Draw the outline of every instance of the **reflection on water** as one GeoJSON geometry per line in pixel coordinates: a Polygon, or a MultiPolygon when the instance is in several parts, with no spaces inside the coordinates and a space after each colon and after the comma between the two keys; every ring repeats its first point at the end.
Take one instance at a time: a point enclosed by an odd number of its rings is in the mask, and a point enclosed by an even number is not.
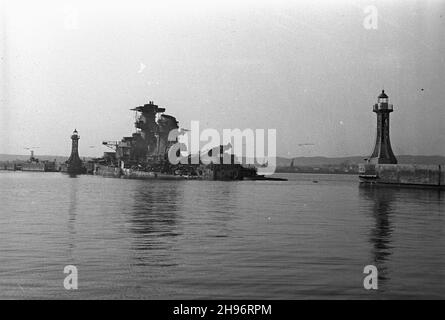
{"type": "Polygon", "coordinates": [[[375,266],[377,267],[379,280],[381,284],[388,280],[389,276],[384,262],[389,259],[392,252],[391,237],[393,229],[391,222],[391,216],[393,213],[394,208],[393,206],[397,190],[387,187],[385,188],[373,186],[365,186],[361,185],[360,190],[360,196],[373,203],[369,208],[371,209],[369,213],[375,221],[375,225],[371,228],[370,237],[370,242],[373,247],[372,254],[375,266]]]}
{"type": "MultiPolygon", "coordinates": [[[[230,227],[230,225],[236,217],[237,213],[239,210],[239,190],[238,190],[240,182],[232,182],[224,181],[221,183],[210,182],[203,193],[202,189],[199,186],[198,181],[194,181],[187,191],[188,201],[190,207],[196,207],[192,210],[198,211],[200,217],[209,219],[213,222],[205,231],[207,237],[216,238],[227,238],[233,231],[230,227]],[[217,194],[219,196],[213,196],[217,194]]],[[[245,203],[247,199],[243,199],[245,203]]]]}
{"type": "Polygon", "coordinates": [[[359,188],[356,177],[332,175],[290,175],[285,182],[264,181],[226,182],[204,181],[141,181],[121,179],[107,179],[85,175],[74,178],[56,173],[39,174],[6,172],[0,174],[0,298],[153,298],[191,299],[204,298],[219,299],[370,298],[445,298],[445,232],[444,193],[436,190],[421,190],[394,188],[359,188]],[[81,282],[76,293],[63,289],[63,267],[69,264],[78,265],[81,282]],[[363,288],[363,267],[368,264],[375,264],[379,270],[380,283],[378,292],[371,293],[363,288]]]}
{"type": "MultiPolygon", "coordinates": [[[[370,232],[369,240],[372,245],[372,255],[374,263],[378,270],[378,274],[380,285],[390,281],[391,275],[386,265],[391,259],[394,249],[392,236],[395,228],[392,219],[400,210],[400,204],[408,200],[416,204],[420,204],[424,203],[430,206],[437,206],[439,210],[442,205],[443,190],[433,189],[407,188],[392,186],[384,186],[360,184],[359,196],[367,202],[368,214],[373,217],[375,222],[370,232]]],[[[421,230],[426,233],[429,230],[421,230]]]]}
{"type": "Polygon", "coordinates": [[[73,179],[69,181],[70,187],[69,195],[68,218],[67,227],[69,234],[68,254],[72,259],[72,253],[75,248],[76,236],[76,229],[75,231],[77,209],[78,201],[78,185],[79,183],[77,179],[73,179]]]}
{"type": "MultiPolygon", "coordinates": [[[[156,183],[134,189],[134,204],[130,220],[132,223],[131,231],[142,238],[152,239],[154,238],[173,237],[177,235],[175,228],[178,208],[177,207],[178,197],[180,197],[180,184],[175,184],[169,185],[167,190],[162,184],[156,183]]],[[[138,249],[149,249],[151,245],[150,240],[144,245],[138,249]]]]}
{"type": "Polygon", "coordinates": [[[137,265],[172,265],[170,250],[172,249],[180,232],[178,229],[177,222],[179,212],[177,203],[181,201],[184,186],[181,182],[177,183],[166,183],[163,181],[146,182],[142,181],[137,181],[134,186],[132,193],[133,204],[129,214],[128,220],[130,224],[129,230],[133,233],[134,237],[132,246],[135,251],[135,260],[137,265]],[[153,251],[148,256],[144,251],[153,251]]]}

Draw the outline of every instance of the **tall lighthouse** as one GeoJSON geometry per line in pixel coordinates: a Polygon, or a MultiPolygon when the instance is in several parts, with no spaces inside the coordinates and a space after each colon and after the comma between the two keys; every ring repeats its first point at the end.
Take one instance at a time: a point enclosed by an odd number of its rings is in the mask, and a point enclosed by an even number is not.
{"type": "Polygon", "coordinates": [[[83,164],[79,156],[78,149],[78,141],[80,138],[76,129],[75,129],[71,137],[72,143],[72,147],[71,154],[68,160],[67,161],[67,169],[68,173],[77,174],[79,174],[84,173],[84,169],[83,164]]]}
{"type": "Polygon", "coordinates": [[[373,105],[373,110],[377,115],[377,132],[375,145],[374,150],[371,156],[368,161],[374,164],[397,164],[397,160],[392,150],[390,142],[390,135],[389,131],[390,125],[390,113],[393,112],[393,105],[389,103],[389,98],[383,89],[381,93],[378,97],[378,103],[373,105]]]}

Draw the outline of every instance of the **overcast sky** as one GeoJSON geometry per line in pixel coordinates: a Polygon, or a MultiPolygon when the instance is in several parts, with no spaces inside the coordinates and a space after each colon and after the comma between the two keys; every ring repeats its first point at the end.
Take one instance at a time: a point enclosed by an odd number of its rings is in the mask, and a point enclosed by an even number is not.
{"type": "Polygon", "coordinates": [[[70,134],[75,127],[80,132],[80,156],[100,156],[104,150],[102,140],[118,140],[133,133],[134,114],[128,110],[152,100],[178,118],[182,127],[189,128],[191,120],[199,120],[202,128],[250,128],[277,129],[277,152],[283,156],[334,156],[367,155],[372,151],[375,134],[375,117],[372,107],[383,86],[396,110],[391,115],[391,141],[396,154],[445,155],[445,1],[239,1],[210,2],[206,1],[172,1],[14,1],[2,2],[0,32],[1,66],[0,153],[26,154],[25,147],[38,147],[36,154],[70,155],[70,134]],[[368,14],[363,9],[372,4],[378,11],[377,29],[366,29],[362,23],[368,14]]]}

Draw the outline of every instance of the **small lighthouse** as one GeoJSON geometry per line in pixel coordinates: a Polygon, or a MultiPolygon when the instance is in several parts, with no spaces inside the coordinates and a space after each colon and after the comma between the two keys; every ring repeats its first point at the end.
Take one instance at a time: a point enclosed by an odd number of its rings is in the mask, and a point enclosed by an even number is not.
{"type": "Polygon", "coordinates": [[[390,113],[393,112],[393,105],[389,103],[389,99],[387,95],[383,89],[381,93],[378,97],[378,103],[373,105],[373,110],[377,115],[377,132],[375,145],[374,150],[371,156],[367,161],[373,164],[397,164],[397,160],[392,150],[390,142],[390,113]]]}
{"type": "Polygon", "coordinates": [[[68,173],[77,174],[79,174],[84,173],[84,169],[83,164],[79,156],[78,149],[78,141],[80,138],[76,129],[75,129],[71,137],[72,143],[72,147],[71,154],[68,160],[67,161],[67,169],[68,173]]]}

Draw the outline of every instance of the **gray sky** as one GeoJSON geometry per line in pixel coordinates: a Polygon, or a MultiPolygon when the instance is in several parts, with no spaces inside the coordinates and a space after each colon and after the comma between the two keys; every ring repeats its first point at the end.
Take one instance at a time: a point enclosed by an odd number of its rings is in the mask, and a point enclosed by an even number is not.
{"type": "Polygon", "coordinates": [[[0,153],[23,154],[25,147],[38,146],[36,154],[68,155],[70,151],[70,135],[75,127],[80,132],[80,156],[100,156],[104,150],[101,140],[117,140],[133,132],[134,115],[129,109],[153,100],[177,118],[183,127],[190,127],[190,120],[199,120],[202,128],[277,128],[277,152],[283,156],[332,156],[365,155],[371,153],[375,134],[375,116],[372,112],[372,106],[383,86],[396,110],[391,116],[391,138],[395,154],[445,154],[445,1],[219,1],[120,1],[15,1],[3,1],[1,9],[0,40],[1,68],[0,153]],[[362,25],[366,15],[363,8],[373,4],[378,10],[378,26],[376,30],[368,30],[362,25]],[[298,146],[311,142],[314,146],[298,146]]]}

